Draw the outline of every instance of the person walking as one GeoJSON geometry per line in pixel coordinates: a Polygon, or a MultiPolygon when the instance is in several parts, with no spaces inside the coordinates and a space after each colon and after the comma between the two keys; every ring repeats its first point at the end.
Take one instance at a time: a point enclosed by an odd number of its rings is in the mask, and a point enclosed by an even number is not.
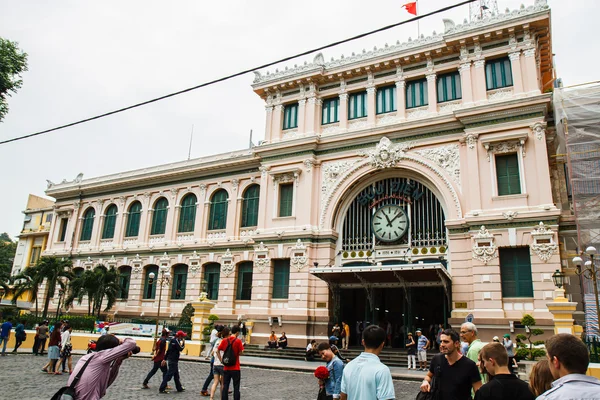
{"type": "MultiPolygon", "coordinates": [[[[217,386],[221,385],[221,391],[223,391],[223,385],[224,367],[222,363],[220,358],[215,353],[219,352],[222,359],[223,352],[218,349],[221,341],[222,341],[221,332],[219,332],[217,341],[213,349],[213,369],[214,381],[210,393],[210,399],[213,400],[216,392],[217,386]]],[[[204,396],[206,396],[204,393],[200,393],[204,396]]],[[[222,395],[218,397],[222,397],[222,395]]]]}
{"type": "Polygon", "coordinates": [[[220,341],[222,337],[221,333],[224,327],[220,325],[214,327],[211,333],[209,344],[205,352],[206,356],[205,359],[209,359],[211,360],[209,373],[202,387],[201,392],[201,396],[209,396],[209,392],[208,389],[210,385],[214,378],[214,373],[213,368],[215,360],[214,352],[216,343],[220,341]],[[214,337],[212,336],[214,332],[214,337]]]}
{"type": "Polygon", "coordinates": [[[245,346],[247,333],[247,328],[245,323],[244,321],[240,321],[239,328],[240,326],[240,334],[242,342],[242,344],[244,344],[245,346]]]}
{"type": "Polygon", "coordinates": [[[471,390],[478,391],[482,384],[480,374],[475,363],[458,351],[460,347],[460,338],[458,333],[451,329],[447,329],[440,335],[440,348],[441,354],[435,355],[431,362],[429,370],[420,387],[421,392],[430,392],[432,380],[435,376],[437,389],[439,398],[446,400],[471,400],[471,390]]]}
{"type": "MultiPolygon", "coordinates": [[[[468,344],[468,349],[466,353],[467,357],[474,362],[479,366],[479,354],[484,345],[484,344],[478,337],[477,327],[472,323],[466,322],[461,325],[460,332],[461,339],[468,344]]],[[[485,374],[481,375],[482,382],[485,382],[485,374]]]]}
{"type": "Polygon", "coordinates": [[[60,357],[60,349],[59,347],[61,339],[61,334],[60,330],[62,323],[60,322],[56,322],[53,327],[54,328],[49,340],[48,347],[48,357],[49,361],[42,369],[42,371],[53,375],[56,371],[57,364],[60,357]]]}
{"type": "Polygon", "coordinates": [[[219,359],[224,365],[224,373],[221,400],[228,400],[228,393],[230,384],[233,379],[234,393],[234,400],[240,400],[240,384],[241,380],[240,361],[239,357],[244,350],[244,347],[242,343],[238,338],[239,332],[239,326],[236,325],[231,328],[231,336],[227,327],[222,331],[223,339],[218,348],[219,352],[215,353],[219,359]],[[223,355],[226,355],[228,346],[233,350],[234,365],[225,365],[230,363],[223,362],[223,357],[219,351],[223,351],[223,355]]]}
{"type": "Polygon", "coordinates": [[[419,370],[423,371],[427,371],[427,351],[430,347],[430,340],[425,336],[419,328],[416,332],[417,334],[417,353],[419,364],[419,370]]]}
{"type": "Polygon", "coordinates": [[[342,379],[340,390],[340,400],[384,400],[395,399],[395,393],[391,375],[389,368],[380,361],[379,356],[385,345],[386,339],[386,331],[377,325],[370,325],[363,330],[362,335],[362,344],[365,350],[358,357],[348,363],[344,369],[342,379]]]}
{"type": "Polygon", "coordinates": [[[72,328],[68,323],[64,325],[64,330],[61,335],[61,341],[60,345],[61,351],[61,358],[58,365],[57,365],[55,374],[60,375],[61,373],[59,370],[62,363],[62,373],[66,372],[65,368],[68,364],[69,375],[72,373],[72,358],[71,354],[72,348],[71,338],[72,328]]]}
{"type": "Polygon", "coordinates": [[[350,329],[349,325],[345,322],[343,320],[342,325],[342,335],[343,333],[342,342],[342,348],[348,351],[348,347],[350,342],[350,329]]]}
{"type": "Polygon", "coordinates": [[[328,342],[322,342],[317,347],[321,359],[327,363],[326,366],[329,372],[329,378],[322,383],[322,387],[319,393],[318,400],[331,400],[340,398],[342,375],[343,377],[344,364],[338,357],[334,355],[328,342]]]}
{"type": "Polygon", "coordinates": [[[10,338],[10,334],[13,326],[12,323],[12,317],[8,317],[6,321],[1,325],[0,330],[0,342],[3,346],[1,355],[5,357],[7,343],[10,338]]]}
{"type": "Polygon", "coordinates": [[[407,337],[405,347],[406,345],[407,350],[408,366],[408,370],[410,370],[411,368],[411,360],[412,362],[412,370],[416,370],[416,357],[417,351],[416,344],[413,337],[411,332],[409,332],[407,337]]]}
{"type": "Polygon", "coordinates": [[[35,354],[38,355],[43,355],[46,344],[46,342],[49,336],[49,326],[48,328],[49,322],[46,320],[42,322],[42,324],[38,327],[37,331],[38,337],[38,345],[35,350],[35,354]]]}
{"type": "Polygon", "coordinates": [[[168,329],[164,328],[161,333],[161,337],[157,339],[155,346],[154,353],[152,357],[153,367],[145,378],[142,385],[143,390],[149,388],[148,384],[150,380],[160,368],[162,372],[162,378],[163,380],[167,372],[167,366],[164,362],[169,332],[168,329]]]}
{"type": "Polygon", "coordinates": [[[187,334],[180,330],[175,335],[175,337],[170,340],[168,349],[165,355],[165,358],[160,365],[166,365],[168,369],[166,375],[165,373],[159,389],[159,393],[170,393],[167,389],[167,385],[170,380],[174,379],[177,392],[182,392],[186,390],[182,385],[180,379],[178,363],[179,361],[181,351],[185,348],[185,338],[187,334]]]}
{"type": "Polygon", "coordinates": [[[16,353],[18,349],[26,338],[25,328],[24,325],[26,321],[20,321],[15,328],[15,346],[13,352],[14,353],[16,353]]]}
{"type": "Polygon", "coordinates": [[[596,399],[600,399],[600,380],[594,377],[586,375],[589,364],[589,353],[587,347],[584,342],[575,336],[567,333],[552,335],[546,342],[547,357],[549,361],[550,370],[555,380],[552,384],[552,388],[537,398],[539,400],[547,400],[568,399],[573,400],[596,399]]]}
{"type": "Polygon", "coordinates": [[[489,343],[482,348],[479,355],[480,359],[480,367],[481,373],[487,372],[491,378],[488,383],[484,384],[475,394],[475,400],[502,400],[506,399],[515,400],[534,400],[535,396],[530,389],[528,384],[513,375],[509,369],[508,355],[504,346],[499,343],[489,343]]]}

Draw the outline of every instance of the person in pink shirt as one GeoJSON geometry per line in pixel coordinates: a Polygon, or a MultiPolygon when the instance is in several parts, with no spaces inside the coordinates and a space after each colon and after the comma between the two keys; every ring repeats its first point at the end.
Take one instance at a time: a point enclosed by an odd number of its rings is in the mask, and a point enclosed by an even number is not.
{"type": "Polygon", "coordinates": [[[89,358],[93,357],[82,375],[80,380],[75,387],[76,398],[80,399],[93,400],[100,399],[105,396],[107,388],[114,382],[118,374],[122,361],[133,354],[137,354],[140,350],[134,339],[128,338],[121,340],[112,335],[106,335],[100,337],[97,342],[96,353],[87,354],[80,359],[68,381],[69,386],[89,358]]]}

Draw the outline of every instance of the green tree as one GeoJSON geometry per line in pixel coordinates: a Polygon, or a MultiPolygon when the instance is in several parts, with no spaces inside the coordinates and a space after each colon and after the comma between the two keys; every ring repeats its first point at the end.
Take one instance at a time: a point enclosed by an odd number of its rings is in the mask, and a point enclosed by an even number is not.
{"type": "Polygon", "coordinates": [[[19,274],[13,277],[15,282],[14,287],[14,293],[12,303],[16,305],[17,299],[25,293],[29,292],[35,301],[35,317],[39,315],[38,297],[39,287],[44,279],[39,272],[37,266],[32,266],[25,269],[19,274]]]}
{"type": "Polygon", "coordinates": [[[519,334],[515,337],[522,341],[527,340],[529,343],[529,359],[533,361],[536,356],[540,356],[539,349],[534,349],[533,346],[534,345],[531,339],[532,337],[541,335],[544,333],[542,329],[532,327],[536,325],[536,321],[530,314],[526,314],[521,318],[521,323],[525,328],[527,334],[519,334]]]}
{"type": "Polygon", "coordinates": [[[36,265],[39,276],[40,282],[45,278],[47,286],[42,317],[46,319],[50,301],[50,299],[54,296],[57,284],[62,290],[66,290],[66,280],[72,279],[73,275],[71,271],[72,263],[70,260],[60,259],[56,257],[41,257],[36,265]]]}
{"type": "Polygon", "coordinates": [[[27,70],[27,54],[18,48],[18,42],[12,42],[0,37],[0,123],[8,112],[8,106],[7,97],[11,96],[11,92],[16,93],[17,89],[21,88],[23,82],[20,75],[27,70]]]}
{"type": "Polygon", "coordinates": [[[76,276],[69,284],[68,294],[65,300],[65,307],[71,307],[76,299],[78,304],[82,303],[85,296],[87,296],[88,300],[88,315],[92,315],[92,307],[94,298],[95,298],[98,287],[96,281],[98,277],[95,270],[85,270],[80,276],[76,276]]]}
{"type": "Polygon", "coordinates": [[[0,236],[0,287],[4,288],[6,292],[8,289],[8,285],[11,280],[11,272],[17,248],[17,242],[12,241],[7,233],[2,233],[0,236]]]}
{"type": "Polygon", "coordinates": [[[191,303],[188,303],[184,308],[182,311],[178,325],[192,325],[192,318],[194,314],[195,310],[191,303]]]}
{"type": "Polygon", "coordinates": [[[97,318],[100,319],[100,313],[102,309],[102,303],[106,298],[106,306],[104,311],[108,311],[112,308],[116,301],[120,292],[120,288],[118,282],[119,275],[117,270],[113,267],[107,269],[104,265],[100,264],[93,270],[96,276],[96,285],[97,287],[94,296],[94,313],[97,314],[97,318]]]}

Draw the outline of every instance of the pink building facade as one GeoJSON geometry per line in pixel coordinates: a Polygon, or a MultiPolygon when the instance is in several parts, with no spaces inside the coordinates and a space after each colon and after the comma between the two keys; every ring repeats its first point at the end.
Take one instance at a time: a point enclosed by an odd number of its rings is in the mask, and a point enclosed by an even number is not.
{"type": "MultiPolygon", "coordinates": [[[[241,318],[253,322],[253,338],[265,342],[271,330],[287,332],[291,345],[304,345],[307,339],[327,337],[331,322],[346,320],[354,333],[360,323],[389,323],[399,343],[404,332],[440,323],[458,324],[471,314],[485,337],[507,331],[526,313],[534,315],[541,327],[553,325],[546,305],[553,297],[552,273],[561,267],[558,233],[561,215],[552,188],[546,117],[551,110],[552,66],[549,9],[545,0],[535,0],[535,5],[460,25],[445,19],[445,32],[327,62],[320,53],[309,63],[273,73],[256,73],[253,89],[266,103],[266,139],[252,149],[117,174],[50,185],[45,193],[57,199],[46,255],[72,257],[76,271],[102,264],[121,270],[122,298],[110,313],[118,317],[155,317],[158,305],[158,289],[148,281],[149,272],[170,271],[172,279],[163,290],[161,315],[176,319],[185,305],[205,291],[216,304],[213,312],[228,323],[241,318]]],[[[70,312],[88,310],[85,302],[70,312]]]]}

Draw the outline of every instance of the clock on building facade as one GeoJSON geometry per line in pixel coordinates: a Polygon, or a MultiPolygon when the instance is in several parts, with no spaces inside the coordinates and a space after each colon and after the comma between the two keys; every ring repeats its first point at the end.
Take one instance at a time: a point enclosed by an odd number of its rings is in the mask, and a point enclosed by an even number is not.
{"type": "Polygon", "coordinates": [[[409,220],[408,216],[402,207],[392,204],[387,204],[377,209],[372,218],[372,230],[377,239],[384,242],[391,242],[396,241],[403,237],[408,230],[409,224],[409,220]]]}

